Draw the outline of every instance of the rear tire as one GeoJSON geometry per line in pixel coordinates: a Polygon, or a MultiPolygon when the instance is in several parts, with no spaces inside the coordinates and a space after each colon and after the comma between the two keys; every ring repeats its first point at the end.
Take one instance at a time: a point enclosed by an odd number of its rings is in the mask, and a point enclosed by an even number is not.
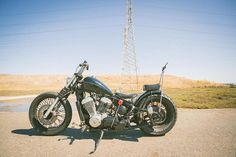
{"type": "MultiPolygon", "coordinates": [[[[46,127],[46,125],[43,125],[42,121],[46,121],[46,123],[48,119],[43,119],[41,116],[41,120],[38,116],[40,114],[38,113],[41,107],[39,106],[41,102],[42,102],[45,100],[56,99],[57,95],[56,93],[46,92],[48,93],[45,93],[41,94],[34,99],[29,109],[29,119],[32,126],[39,134],[50,136],[48,135],[56,135],[60,133],[66,129],[70,123],[72,116],[72,111],[70,103],[68,101],[64,102],[62,101],[58,102],[61,103],[61,107],[63,107],[63,111],[65,115],[63,120],[58,126],[46,127]]],[[[55,120],[52,117],[50,120],[52,119],[55,120]]],[[[53,117],[56,118],[56,116],[53,117]]],[[[58,121],[60,122],[59,119],[58,121]]]]}
{"type": "MultiPolygon", "coordinates": [[[[162,104],[165,108],[166,118],[161,121],[158,122],[154,125],[149,124],[147,121],[143,120],[142,120],[140,129],[145,133],[149,135],[158,136],[162,136],[164,135],[172,129],[176,122],[177,116],[177,110],[174,104],[167,96],[163,96],[162,99],[162,104]]],[[[160,96],[158,95],[154,95],[156,96],[152,96],[148,97],[143,107],[144,108],[146,109],[149,104],[154,102],[159,103],[160,101],[160,96]]],[[[146,117],[148,117],[147,115],[146,117]]],[[[141,117],[140,119],[142,119],[141,117]]]]}

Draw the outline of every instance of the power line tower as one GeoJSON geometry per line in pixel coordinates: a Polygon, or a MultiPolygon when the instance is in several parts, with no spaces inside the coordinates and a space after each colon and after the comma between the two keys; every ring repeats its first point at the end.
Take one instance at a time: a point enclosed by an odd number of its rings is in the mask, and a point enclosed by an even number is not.
{"type": "Polygon", "coordinates": [[[124,31],[124,45],[123,60],[122,64],[121,83],[121,87],[123,91],[133,91],[138,90],[138,71],[136,55],[134,41],[133,27],[132,12],[132,7],[131,0],[126,0],[126,23],[124,31]]]}

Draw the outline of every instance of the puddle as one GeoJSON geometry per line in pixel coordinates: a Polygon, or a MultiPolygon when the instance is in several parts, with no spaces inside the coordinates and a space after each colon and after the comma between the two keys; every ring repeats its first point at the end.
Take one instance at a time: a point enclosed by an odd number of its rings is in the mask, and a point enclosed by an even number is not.
{"type": "MultiPolygon", "coordinates": [[[[5,112],[3,111],[8,112],[28,112],[29,110],[30,104],[16,104],[4,103],[0,103],[0,112],[5,112]]],[[[71,104],[72,108],[73,111],[77,111],[75,104],[71,104]]]]}
{"type": "Polygon", "coordinates": [[[30,104],[16,104],[4,103],[0,103],[0,113],[1,111],[14,112],[28,112],[30,104]]]}

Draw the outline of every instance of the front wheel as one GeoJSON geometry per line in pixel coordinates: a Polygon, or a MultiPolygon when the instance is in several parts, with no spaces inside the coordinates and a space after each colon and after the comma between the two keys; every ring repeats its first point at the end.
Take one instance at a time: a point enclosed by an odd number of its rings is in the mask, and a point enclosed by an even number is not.
{"type": "Polygon", "coordinates": [[[36,129],[40,134],[47,135],[56,135],[63,131],[64,131],[65,127],[66,129],[70,123],[72,116],[72,110],[70,105],[68,101],[63,102],[65,101],[60,100],[56,105],[50,114],[45,118],[43,118],[43,116],[51,105],[52,105],[58,95],[55,93],[48,93],[50,92],[41,94],[35,98],[31,104],[29,111],[29,118],[30,122],[34,129],[36,129]]]}
{"type": "Polygon", "coordinates": [[[142,112],[139,117],[141,120],[140,129],[144,132],[149,135],[159,136],[164,135],[172,129],[175,124],[177,116],[177,112],[176,108],[174,104],[168,97],[164,96],[162,98],[162,104],[160,104],[160,95],[154,95],[147,98],[142,108],[145,109],[150,110],[152,111],[152,115],[147,112],[142,112]]]}

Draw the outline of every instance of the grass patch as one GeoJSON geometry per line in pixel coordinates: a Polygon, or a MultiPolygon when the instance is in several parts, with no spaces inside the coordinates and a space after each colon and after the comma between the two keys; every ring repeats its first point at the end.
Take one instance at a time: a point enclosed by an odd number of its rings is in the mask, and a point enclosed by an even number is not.
{"type": "Polygon", "coordinates": [[[173,100],[177,106],[177,107],[186,108],[204,109],[213,108],[236,108],[236,88],[223,87],[220,87],[216,88],[196,88],[176,89],[166,89],[165,91],[173,100]]]}

